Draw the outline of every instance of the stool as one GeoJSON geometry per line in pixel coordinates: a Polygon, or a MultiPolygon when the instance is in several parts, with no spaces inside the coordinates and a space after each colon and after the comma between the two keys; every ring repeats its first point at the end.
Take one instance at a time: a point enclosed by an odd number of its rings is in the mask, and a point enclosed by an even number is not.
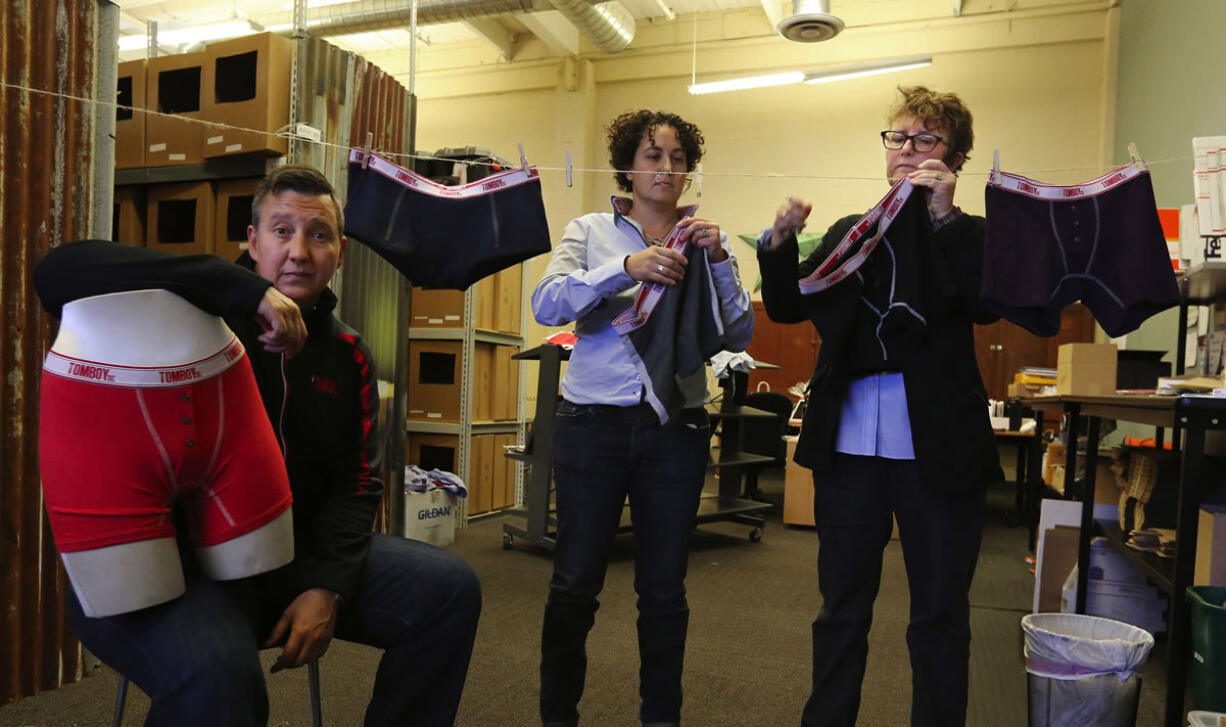
{"type": "MultiPolygon", "coordinates": [[[[320,682],[318,660],[307,663],[312,719],[314,727],[322,727],[322,720],[320,696],[320,682]]],[[[126,699],[129,680],[122,673],[119,678],[112,727],[121,727],[126,699]]]]}

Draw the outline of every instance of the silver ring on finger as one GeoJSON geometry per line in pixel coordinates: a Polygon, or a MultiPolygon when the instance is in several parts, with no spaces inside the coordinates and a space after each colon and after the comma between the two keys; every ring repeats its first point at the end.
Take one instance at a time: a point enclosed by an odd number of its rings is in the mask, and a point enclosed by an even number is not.
{"type": "Polygon", "coordinates": [[[936,180],[939,181],[943,181],[943,175],[939,173],[936,176],[936,180]]]}
{"type": "Polygon", "coordinates": [[[659,273],[663,273],[664,269],[663,265],[657,265],[657,270],[659,273]]]}

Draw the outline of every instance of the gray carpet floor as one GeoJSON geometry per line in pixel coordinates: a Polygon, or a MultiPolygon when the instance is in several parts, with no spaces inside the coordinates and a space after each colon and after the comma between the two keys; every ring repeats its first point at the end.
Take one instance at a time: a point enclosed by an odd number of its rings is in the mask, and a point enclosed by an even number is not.
{"type": "MultiPolygon", "coordinates": [[[[687,585],[692,612],[686,658],[684,724],[705,727],[769,727],[798,724],[810,677],[809,626],[817,610],[816,567],[817,537],[811,529],[783,527],[777,513],[770,517],[762,542],[750,543],[746,525],[711,523],[695,531],[687,585]]],[[[471,524],[450,547],[473,565],[483,581],[484,611],[457,725],[461,727],[531,727],[536,724],[538,637],[552,561],[546,553],[528,548],[502,550],[500,515],[471,524]]],[[[972,598],[973,651],[968,725],[1019,727],[1027,723],[1026,685],[1019,620],[1029,609],[1034,578],[1028,570],[1025,528],[1004,526],[1005,509],[1012,503],[1012,489],[1002,486],[990,490],[988,520],[972,598]]],[[[632,544],[630,536],[619,536],[595,626],[588,643],[590,659],[587,688],[580,707],[584,724],[602,727],[635,727],[638,703],[632,544]]],[[[869,727],[907,725],[911,693],[909,660],[904,640],[908,598],[900,545],[892,541],[886,550],[883,582],[875,610],[859,723],[869,727]]],[[[0,708],[0,727],[60,727],[110,724],[117,676],[105,667],[82,681],[0,708]]],[[[336,641],[322,662],[324,721],[330,727],[359,725],[379,655],[374,649],[336,641]]],[[[271,726],[311,725],[305,669],[270,676],[271,726]]],[[[1161,724],[1165,663],[1161,638],[1144,681],[1137,725],[1161,724]]],[[[149,701],[134,687],[129,697],[124,725],[141,725],[149,701]]],[[[782,498],[782,476],[763,476],[762,492],[778,504],[782,498]]]]}

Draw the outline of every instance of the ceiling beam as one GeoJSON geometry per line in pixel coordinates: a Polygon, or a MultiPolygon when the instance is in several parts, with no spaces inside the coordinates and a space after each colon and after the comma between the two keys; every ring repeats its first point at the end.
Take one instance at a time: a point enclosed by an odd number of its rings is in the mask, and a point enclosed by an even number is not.
{"type": "Polygon", "coordinates": [[[513,56],[514,35],[506,26],[495,19],[489,18],[475,18],[464,21],[481,39],[498,51],[503,61],[510,61],[513,56]]]}
{"type": "Polygon", "coordinates": [[[547,11],[519,15],[516,19],[523,23],[553,54],[561,56],[574,56],[579,54],[579,31],[574,25],[557,11],[547,11]]]}
{"type": "Polygon", "coordinates": [[[760,0],[764,12],[772,28],[778,27],[779,22],[784,18],[783,7],[783,0],[760,0]]]}

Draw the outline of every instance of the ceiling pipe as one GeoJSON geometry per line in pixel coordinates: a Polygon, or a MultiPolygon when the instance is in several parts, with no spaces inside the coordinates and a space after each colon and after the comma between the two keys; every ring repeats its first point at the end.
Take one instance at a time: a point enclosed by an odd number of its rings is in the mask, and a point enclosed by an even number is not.
{"type": "Polygon", "coordinates": [[[633,41],[636,29],[634,17],[626,7],[616,0],[593,5],[583,0],[551,0],[554,7],[583,33],[601,51],[611,54],[625,49],[633,41]]]}
{"type": "MultiPolygon", "coordinates": [[[[616,0],[595,5],[589,0],[434,0],[418,4],[417,24],[422,25],[469,20],[507,14],[522,14],[557,9],[586,37],[603,52],[615,53],[627,47],[633,39],[635,30],[634,18],[629,11],[616,0]]],[[[312,34],[321,37],[402,28],[410,25],[411,2],[390,3],[385,0],[366,0],[368,2],[313,9],[308,13],[307,27],[312,34]]]]}

